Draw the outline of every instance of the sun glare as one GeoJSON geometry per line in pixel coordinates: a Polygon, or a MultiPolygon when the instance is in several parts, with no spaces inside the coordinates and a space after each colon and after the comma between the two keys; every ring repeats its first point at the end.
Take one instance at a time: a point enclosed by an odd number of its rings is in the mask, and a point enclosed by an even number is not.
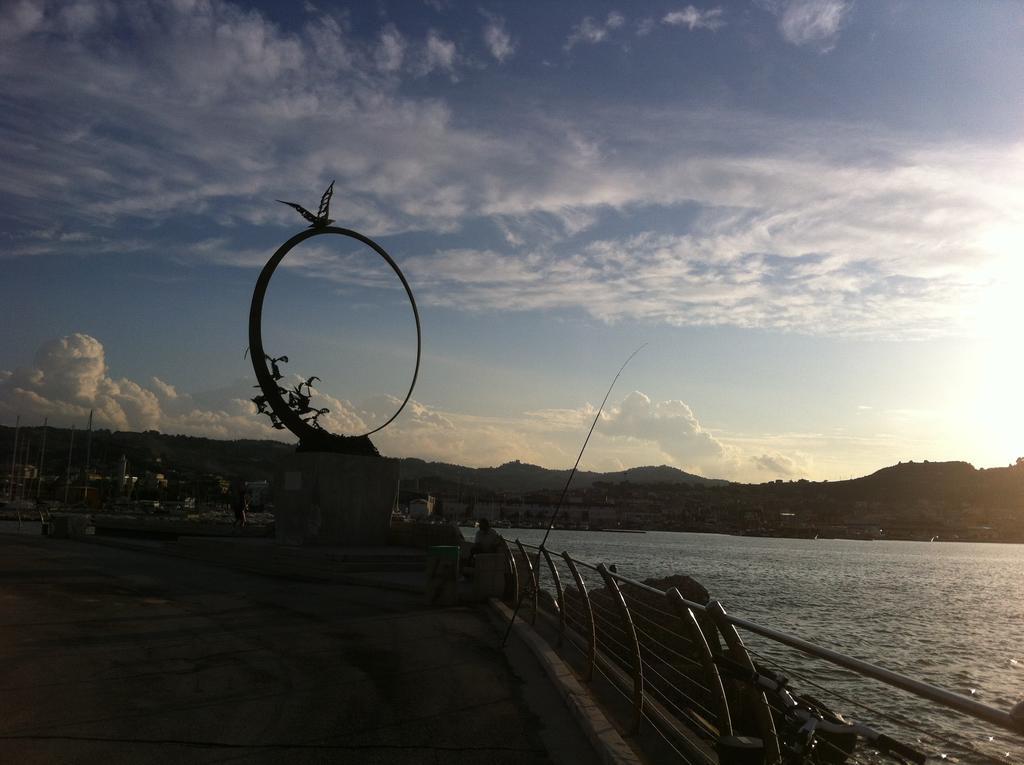
{"type": "Polygon", "coordinates": [[[973,393],[974,453],[988,455],[993,464],[1012,462],[1017,456],[1024,456],[1024,354],[1021,347],[1024,328],[1024,227],[1002,225],[991,228],[979,243],[993,257],[982,275],[983,285],[975,311],[977,345],[975,385],[973,393]]]}

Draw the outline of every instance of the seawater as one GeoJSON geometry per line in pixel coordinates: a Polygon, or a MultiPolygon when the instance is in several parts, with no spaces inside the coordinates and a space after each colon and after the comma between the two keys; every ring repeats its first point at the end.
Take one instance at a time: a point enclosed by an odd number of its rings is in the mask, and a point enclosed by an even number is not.
{"type": "MultiPolygon", "coordinates": [[[[616,563],[619,574],[638,579],[684,573],[698,580],[731,613],[1007,710],[1024,696],[1024,545],[923,542],[784,539],[664,532],[631,533],[552,531],[547,547],[591,563],[616,563]]],[[[899,691],[741,633],[750,646],[763,656],[872,708],[868,711],[836,699],[829,702],[846,715],[923,746],[931,755],[946,755],[946,762],[1024,762],[1024,739],[934,706],[899,691]],[[934,735],[924,734],[910,726],[920,726],[934,735]]],[[[506,538],[538,545],[544,530],[502,530],[506,538]]],[[[823,696],[794,677],[793,686],[823,696]]]]}

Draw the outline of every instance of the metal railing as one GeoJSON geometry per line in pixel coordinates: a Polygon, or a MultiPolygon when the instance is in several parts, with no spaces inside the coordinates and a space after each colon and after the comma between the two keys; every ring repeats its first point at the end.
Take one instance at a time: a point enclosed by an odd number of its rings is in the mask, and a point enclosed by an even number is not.
{"type": "MultiPolygon", "coordinates": [[[[765,694],[763,678],[777,677],[779,667],[814,688],[816,693],[829,693],[829,688],[745,644],[740,631],[881,683],[1014,734],[1024,762],[1024,701],[1008,712],[728,613],[719,601],[699,602],[674,588],[662,590],[618,573],[614,566],[596,565],[518,541],[505,545],[512,603],[521,608],[520,615],[547,637],[587,683],[600,682],[610,693],[623,733],[653,735],[682,762],[719,763],[718,744],[726,738],[741,735],[761,739],[764,762],[841,762],[849,760],[856,742],[842,736],[821,735],[813,742],[825,759],[793,759],[798,745],[784,726],[792,723],[792,709],[783,708],[778,695],[765,694]]],[[[958,745],[905,719],[895,722],[891,716],[834,692],[830,697],[869,710],[880,723],[914,729],[920,746],[939,743],[945,750],[958,745]]],[[[1008,757],[976,752],[978,762],[1015,762],[1008,757]]],[[[823,720],[833,713],[821,702],[807,695],[807,708],[820,708],[823,720]]]]}

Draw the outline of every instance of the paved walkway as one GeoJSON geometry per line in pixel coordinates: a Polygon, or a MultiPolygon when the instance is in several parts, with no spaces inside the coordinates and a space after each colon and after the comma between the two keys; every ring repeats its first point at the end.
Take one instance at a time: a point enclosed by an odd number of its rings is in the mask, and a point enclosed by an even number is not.
{"type": "Polygon", "coordinates": [[[506,763],[591,762],[595,757],[532,657],[517,648],[503,654],[494,627],[473,608],[426,609],[419,595],[371,588],[276,579],[169,557],[73,541],[0,535],[0,762],[35,763],[313,763],[506,763]]]}

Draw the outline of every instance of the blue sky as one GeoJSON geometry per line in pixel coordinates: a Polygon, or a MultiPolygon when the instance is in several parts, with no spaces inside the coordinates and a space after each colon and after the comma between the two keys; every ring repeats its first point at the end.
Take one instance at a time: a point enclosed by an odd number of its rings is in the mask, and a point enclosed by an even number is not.
{"type": "MultiPolygon", "coordinates": [[[[569,466],[615,370],[638,345],[649,343],[621,377],[583,464],[596,470],[665,463],[702,474],[743,480],[847,478],[905,459],[965,459],[979,466],[1005,465],[1024,453],[1017,342],[1024,271],[1024,98],[1024,9],[1012,3],[757,0],[747,3],[420,3],[13,2],[0,9],[0,291],[5,330],[0,348],[0,420],[82,425],[91,408],[102,426],[226,437],[279,437],[249,405],[253,371],[244,357],[249,298],[257,273],[278,245],[305,225],[279,198],[314,207],[327,183],[336,179],[332,218],[380,241],[407,274],[423,314],[424,358],[412,407],[374,439],[383,453],[486,466],[517,458],[553,467],[569,466]]],[[[267,349],[290,355],[293,374],[318,375],[331,429],[352,433],[381,421],[407,386],[415,335],[401,287],[370,251],[320,236],[293,252],[270,286],[265,317],[267,349]]]]}

